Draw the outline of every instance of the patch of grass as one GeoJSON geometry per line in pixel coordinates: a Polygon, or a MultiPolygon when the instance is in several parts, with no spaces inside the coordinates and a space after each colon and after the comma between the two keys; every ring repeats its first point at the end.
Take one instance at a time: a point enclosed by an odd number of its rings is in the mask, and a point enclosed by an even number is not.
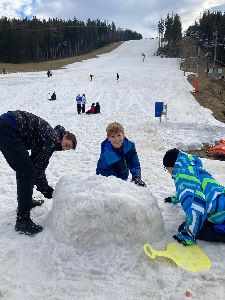
{"type": "MultiPolygon", "coordinates": [[[[207,143],[203,143],[203,144],[202,148],[198,150],[194,149],[188,151],[184,151],[191,154],[194,154],[199,157],[203,158],[207,158],[213,160],[218,160],[225,161],[225,155],[220,153],[212,152],[208,153],[207,151],[212,147],[214,146],[207,143]]],[[[215,142],[215,144],[218,144],[218,142],[215,142]]]]}
{"type": "Polygon", "coordinates": [[[92,58],[94,58],[98,55],[110,52],[122,44],[124,42],[116,42],[118,43],[113,43],[95,50],[89,53],[72,57],[54,60],[35,63],[12,64],[10,63],[1,63],[0,61],[0,72],[2,72],[3,68],[4,66],[5,68],[7,73],[27,72],[42,71],[47,71],[48,69],[53,70],[61,69],[62,68],[66,65],[92,58]]]}
{"type": "MultiPolygon", "coordinates": [[[[201,58],[198,71],[199,75],[198,77],[199,87],[199,91],[194,93],[194,83],[196,76],[193,74],[188,76],[188,80],[193,86],[193,95],[200,105],[211,110],[213,112],[213,116],[218,120],[225,123],[225,81],[221,81],[215,78],[211,77],[206,73],[207,65],[207,61],[204,53],[201,50],[201,58]]],[[[183,55],[185,58],[185,63],[181,64],[182,69],[186,72],[192,72],[196,73],[197,68],[195,60],[196,54],[196,43],[194,39],[190,37],[185,37],[182,39],[181,46],[183,55]]]]}

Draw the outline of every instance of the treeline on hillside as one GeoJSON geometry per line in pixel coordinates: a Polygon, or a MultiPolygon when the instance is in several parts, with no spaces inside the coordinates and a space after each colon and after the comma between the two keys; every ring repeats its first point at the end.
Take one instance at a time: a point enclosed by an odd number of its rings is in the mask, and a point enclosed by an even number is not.
{"type": "Polygon", "coordinates": [[[189,27],[186,34],[195,37],[197,40],[197,45],[205,49],[209,56],[210,57],[214,56],[215,46],[216,42],[216,50],[217,64],[225,65],[225,13],[217,11],[212,12],[208,11],[205,11],[202,16],[199,20],[199,22],[195,22],[194,25],[189,27]]]}
{"type": "Polygon", "coordinates": [[[174,14],[170,15],[168,14],[166,20],[165,18],[164,30],[165,28],[164,39],[167,42],[162,49],[159,50],[160,52],[169,56],[178,56],[180,51],[180,43],[182,36],[182,26],[181,22],[180,17],[178,14],[174,14]]]}
{"type": "Polygon", "coordinates": [[[89,52],[93,50],[113,42],[124,41],[134,39],[141,39],[142,35],[134,31],[128,30],[117,29],[114,23],[109,24],[105,21],[95,20],[88,19],[86,23],[75,18],[72,20],[65,20],[56,18],[45,20],[40,20],[35,17],[31,19],[10,19],[6,17],[2,17],[0,20],[0,61],[3,62],[19,63],[23,62],[40,61],[49,60],[73,56],[89,52]]]}
{"type": "Polygon", "coordinates": [[[180,16],[177,14],[171,16],[168,14],[166,19],[165,22],[165,32],[164,36],[165,38],[168,42],[168,44],[175,44],[179,43],[182,37],[182,25],[180,20],[180,16]]]}

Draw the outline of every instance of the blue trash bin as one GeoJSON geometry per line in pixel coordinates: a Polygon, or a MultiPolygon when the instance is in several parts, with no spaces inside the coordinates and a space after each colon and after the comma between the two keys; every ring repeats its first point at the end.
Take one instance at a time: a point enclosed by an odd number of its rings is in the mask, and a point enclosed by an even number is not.
{"type": "Polygon", "coordinates": [[[155,117],[161,117],[162,115],[162,114],[164,107],[164,102],[155,102],[155,117]]]}

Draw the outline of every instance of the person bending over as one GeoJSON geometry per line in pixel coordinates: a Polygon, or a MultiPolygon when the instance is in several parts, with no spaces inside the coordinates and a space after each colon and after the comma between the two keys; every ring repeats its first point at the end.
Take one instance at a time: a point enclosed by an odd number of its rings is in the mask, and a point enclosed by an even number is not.
{"type": "Polygon", "coordinates": [[[167,197],[165,200],[166,203],[180,203],[186,215],[185,222],[179,226],[177,234],[173,236],[176,240],[184,245],[190,245],[195,244],[197,239],[214,242],[225,242],[225,187],[219,184],[207,170],[203,168],[202,161],[197,156],[185,153],[175,148],[167,151],[163,159],[163,164],[165,168],[171,175],[176,187],[176,195],[172,197],[167,197]]]}
{"type": "Polygon", "coordinates": [[[30,210],[38,204],[33,202],[32,201],[33,188],[35,184],[38,190],[48,199],[52,198],[53,188],[48,183],[45,173],[50,158],[55,151],[75,149],[77,143],[75,135],[66,130],[60,124],[53,128],[43,119],[29,112],[17,110],[18,111],[9,111],[0,116],[0,149],[10,167],[16,172],[17,188],[17,199],[18,203],[15,230],[30,235],[35,234],[43,230],[42,226],[36,224],[30,219],[30,210]],[[28,150],[32,150],[30,156],[28,150]]]}

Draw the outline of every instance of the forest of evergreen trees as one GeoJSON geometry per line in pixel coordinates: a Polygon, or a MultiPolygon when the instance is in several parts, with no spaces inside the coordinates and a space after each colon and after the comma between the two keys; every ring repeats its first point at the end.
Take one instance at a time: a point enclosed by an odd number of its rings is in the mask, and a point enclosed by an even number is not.
{"type": "Polygon", "coordinates": [[[168,14],[166,19],[165,22],[165,32],[164,36],[166,40],[167,40],[169,44],[179,43],[182,37],[182,26],[181,22],[180,17],[178,14],[172,15],[171,16],[168,14]]]}
{"type": "Polygon", "coordinates": [[[194,25],[189,27],[187,31],[187,35],[194,36],[197,40],[198,45],[202,46],[212,57],[213,54],[216,41],[217,45],[216,50],[217,60],[217,64],[225,65],[225,13],[218,11],[211,12],[209,11],[205,11],[202,16],[199,20],[199,22],[195,22],[194,25]],[[217,35],[217,40],[215,39],[217,35]]]}
{"type": "Polygon", "coordinates": [[[45,20],[40,20],[35,17],[31,19],[10,19],[6,17],[2,17],[0,20],[0,61],[15,63],[40,61],[49,60],[73,56],[89,52],[93,50],[113,42],[124,41],[133,39],[141,39],[142,35],[136,32],[129,30],[124,30],[116,27],[114,23],[109,24],[105,21],[95,20],[88,19],[86,23],[75,18],[72,20],[65,20],[56,18],[45,20]]]}
{"type": "Polygon", "coordinates": [[[177,14],[173,15],[175,14],[170,15],[168,14],[163,27],[165,27],[164,30],[165,28],[164,38],[167,43],[166,44],[163,48],[164,49],[159,49],[159,53],[162,53],[167,55],[171,57],[175,57],[179,56],[180,50],[180,42],[182,38],[182,26],[180,18],[181,17],[177,14]]]}

